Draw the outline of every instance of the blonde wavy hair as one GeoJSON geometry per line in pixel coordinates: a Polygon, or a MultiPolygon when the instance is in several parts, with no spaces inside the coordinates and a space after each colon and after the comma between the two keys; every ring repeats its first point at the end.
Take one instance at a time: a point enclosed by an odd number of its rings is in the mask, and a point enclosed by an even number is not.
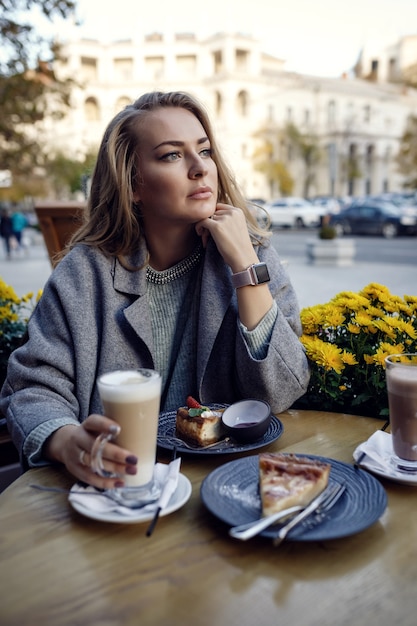
{"type": "Polygon", "coordinates": [[[126,258],[137,245],[140,238],[143,234],[138,208],[133,199],[134,192],[141,178],[139,167],[138,150],[141,129],[148,113],[161,108],[176,107],[188,110],[199,120],[210,142],[213,160],[217,166],[218,178],[218,201],[239,207],[244,211],[253,243],[264,244],[268,238],[270,233],[259,226],[235,180],[233,175],[221,155],[207,113],[201,104],[190,94],[183,92],[163,92],[155,91],[143,95],[116,115],[106,128],[99,150],[91,181],[91,189],[82,225],[73,235],[63,252],[62,257],[79,242],[100,248],[105,254],[117,257],[126,265],[126,258]]]}

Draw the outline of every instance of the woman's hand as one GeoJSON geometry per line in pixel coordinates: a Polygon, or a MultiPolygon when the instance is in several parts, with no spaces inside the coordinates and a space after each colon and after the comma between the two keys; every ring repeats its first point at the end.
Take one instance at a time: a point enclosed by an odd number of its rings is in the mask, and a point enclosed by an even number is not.
{"type": "Polygon", "coordinates": [[[51,435],[45,444],[44,449],[45,456],[51,460],[63,463],[69,472],[78,479],[100,489],[108,489],[124,486],[124,474],[134,475],[137,471],[137,458],[127,450],[111,442],[106,443],[103,452],[103,459],[104,469],[114,476],[110,477],[101,477],[91,469],[91,452],[97,437],[101,434],[110,433],[112,429],[117,433],[119,427],[116,422],[104,416],[92,414],[81,425],[67,425],[60,428],[51,435]]]}
{"type": "Polygon", "coordinates": [[[244,212],[239,208],[226,204],[218,203],[214,214],[209,218],[202,220],[196,224],[196,233],[203,238],[203,244],[207,239],[207,235],[210,234],[224,260],[231,268],[233,273],[245,270],[250,265],[258,262],[258,258],[254,250],[249,234],[244,212]]]}
{"type": "MultiPolygon", "coordinates": [[[[250,266],[259,262],[256,252],[251,241],[244,212],[240,209],[226,204],[219,203],[213,216],[196,223],[196,233],[204,238],[209,232],[225,262],[229,265],[233,273],[242,272],[250,266]]],[[[237,296],[239,316],[240,321],[250,330],[254,329],[271,308],[273,300],[267,283],[255,286],[248,285],[237,289],[237,296]]]]}

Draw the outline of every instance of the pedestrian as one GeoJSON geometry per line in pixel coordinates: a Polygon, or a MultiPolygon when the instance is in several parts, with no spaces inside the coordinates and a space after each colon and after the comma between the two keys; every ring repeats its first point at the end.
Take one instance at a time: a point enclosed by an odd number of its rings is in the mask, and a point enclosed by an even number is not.
{"type": "Polygon", "coordinates": [[[3,208],[1,212],[0,223],[0,235],[4,241],[7,259],[11,259],[11,254],[13,235],[12,218],[11,220],[10,212],[7,208],[3,208]]]}
{"type": "Polygon", "coordinates": [[[116,423],[103,416],[96,383],[97,377],[105,371],[146,367],[160,370],[163,383],[161,410],[168,411],[184,405],[189,394],[203,403],[231,403],[245,397],[267,400],[275,413],[285,410],[306,391],[309,375],[307,360],[299,338],[301,331],[298,303],[288,275],[270,241],[269,233],[259,228],[221,154],[204,107],[188,94],[152,92],[144,95],[116,115],[104,133],[92,179],[85,220],[54,269],[28,325],[28,341],[11,355],[0,406],[25,468],[59,462],[78,479],[104,489],[121,486],[121,479],[112,476],[136,473],[136,460],[130,451],[108,442],[104,450],[104,467],[109,477],[97,476],[90,464],[93,444],[98,434],[107,432],[116,423]]]}
{"type": "Polygon", "coordinates": [[[19,211],[14,211],[11,218],[12,222],[12,226],[13,234],[16,240],[18,249],[23,249],[23,242],[22,237],[24,229],[28,226],[28,221],[25,215],[19,211]]]}

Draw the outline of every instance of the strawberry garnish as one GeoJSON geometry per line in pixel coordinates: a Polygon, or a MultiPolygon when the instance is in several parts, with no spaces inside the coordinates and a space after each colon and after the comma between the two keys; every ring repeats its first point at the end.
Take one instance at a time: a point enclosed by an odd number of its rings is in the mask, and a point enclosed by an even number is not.
{"type": "Polygon", "coordinates": [[[188,396],[186,401],[189,415],[191,417],[196,417],[209,410],[208,407],[203,406],[196,400],[191,396],[188,396]]]}
{"type": "Polygon", "coordinates": [[[191,396],[188,396],[186,402],[188,408],[191,408],[198,409],[202,408],[201,404],[191,396]]]}

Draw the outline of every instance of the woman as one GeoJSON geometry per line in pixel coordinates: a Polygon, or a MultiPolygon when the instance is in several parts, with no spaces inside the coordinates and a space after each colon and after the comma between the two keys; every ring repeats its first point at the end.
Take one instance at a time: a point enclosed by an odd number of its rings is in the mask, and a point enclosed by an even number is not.
{"type": "MultiPolygon", "coordinates": [[[[12,354],[1,402],[12,438],[19,450],[24,468],[60,461],[77,478],[102,489],[123,485],[120,479],[99,477],[90,468],[92,444],[99,433],[108,431],[113,421],[103,416],[95,382],[99,374],[116,369],[151,367],[160,371],[164,380],[161,410],[176,410],[190,393],[206,405],[212,402],[230,403],[246,396],[266,399],[276,413],[284,410],[306,391],[309,376],[306,358],[298,337],[301,331],[297,301],[288,277],[268,239],[257,226],[217,148],[208,118],[201,105],[186,93],[155,93],[146,94],[120,112],[107,127],[97,158],[85,222],[53,272],[29,324],[27,343],[12,354]]],[[[105,451],[105,469],[119,474],[136,474],[136,460],[130,452],[108,442],[105,451]]]]}

